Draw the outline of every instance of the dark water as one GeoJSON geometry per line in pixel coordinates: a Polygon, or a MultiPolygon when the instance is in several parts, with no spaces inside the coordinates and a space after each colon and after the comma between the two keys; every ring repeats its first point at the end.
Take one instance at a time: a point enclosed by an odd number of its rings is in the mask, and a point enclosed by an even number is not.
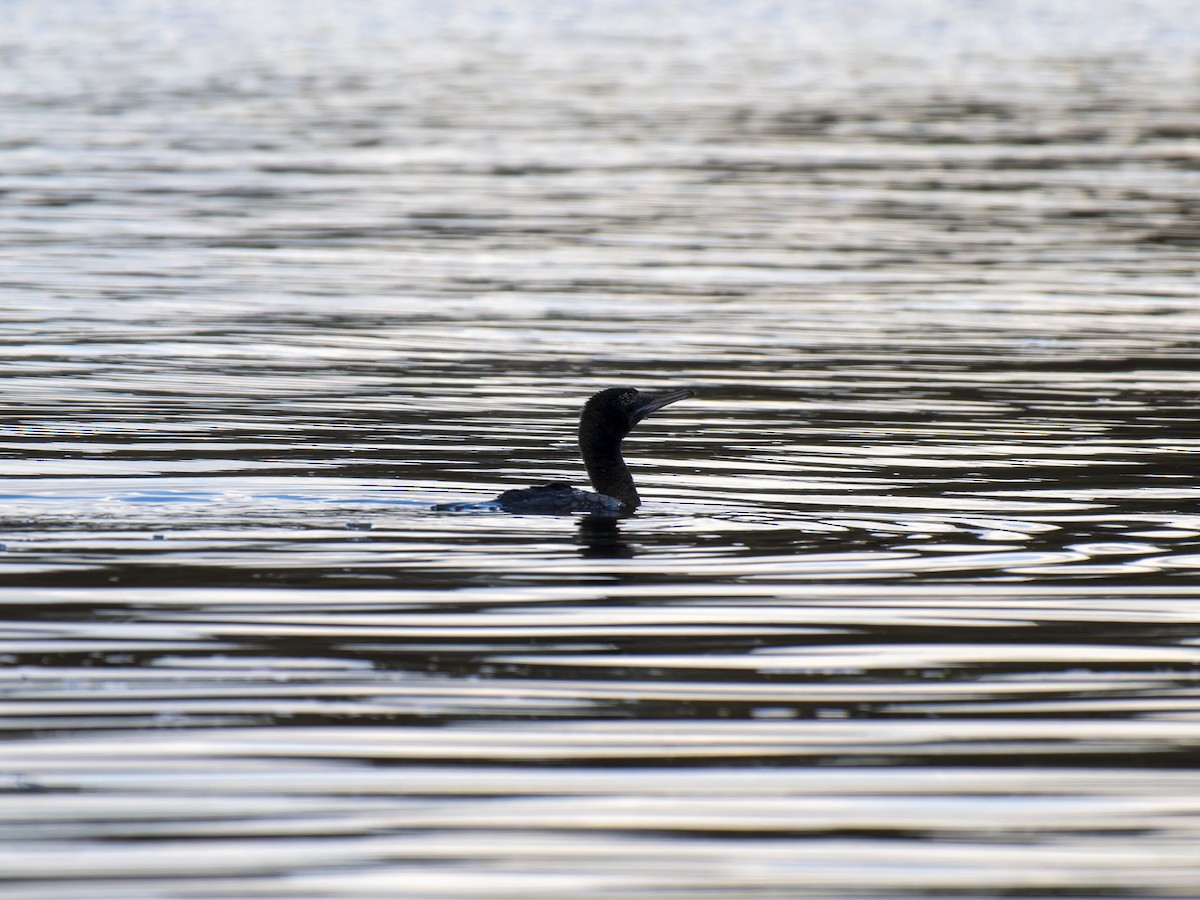
{"type": "Polygon", "coordinates": [[[1195,897],[1200,879],[1200,481],[1196,476],[1200,333],[1200,3],[1060,4],[627,4],[150,3],[117,2],[6,3],[0,34],[0,729],[0,873],[5,898],[386,898],[1195,897]],[[432,503],[489,498],[506,487],[582,476],[572,436],[582,398],[609,384],[698,393],[641,424],[625,446],[647,505],[624,520],[430,512],[432,503]]]}

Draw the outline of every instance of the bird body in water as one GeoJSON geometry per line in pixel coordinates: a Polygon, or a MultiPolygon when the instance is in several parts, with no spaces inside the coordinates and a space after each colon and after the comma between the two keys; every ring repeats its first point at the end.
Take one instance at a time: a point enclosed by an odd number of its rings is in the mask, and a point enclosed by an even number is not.
{"type": "MultiPolygon", "coordinates": [[[[695,396],[691,390],[684,390],[652,395],[630,388],[609,388],[594,394],[584,406],[579,422],[579,447],[594,491],[582,491],[565,482],[557,482],[529,488],[505,491],[484,508],[497,508],[514,513],[561,513],[584,512],[615,514],[632,511],[642,504],[631,474],[621,455],[621,441],[641,419],[669,404],[695,396]]],[[[445,511],[461,511],[481,508],[476,504],[442,504],[433,509],[445,511]]]]}

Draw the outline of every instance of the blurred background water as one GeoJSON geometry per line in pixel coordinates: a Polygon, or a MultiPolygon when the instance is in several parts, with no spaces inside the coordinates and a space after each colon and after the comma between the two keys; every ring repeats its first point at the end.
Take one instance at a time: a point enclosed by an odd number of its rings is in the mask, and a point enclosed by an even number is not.
{"type": "Polygon", "coordinates": [[[1193,2],[629,2],[265,3],[8,0],[0,24],[0,868],[5,898],[372,898],[1195,897],[1200,833],[1200,485],[1195,474],[1200,348],[1200,4],[1193,2]],[[698,393],[641,425],[625,445],[646,505],[627,519],[433,513],[429,506],[552,479],[582,480],[573,422],[589,392],[623,384],[698,393]]]}

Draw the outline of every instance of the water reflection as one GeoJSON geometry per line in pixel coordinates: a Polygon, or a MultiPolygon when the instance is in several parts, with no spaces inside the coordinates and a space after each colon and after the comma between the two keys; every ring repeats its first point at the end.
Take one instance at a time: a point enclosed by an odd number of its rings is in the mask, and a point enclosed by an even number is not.
{"type": "Polygon", "coordinates": [[[580,517],[576,534],[581,558],[588,559],[632,559],[636,554],[636,548],[622,537],[619,518],[605,516],[588,515],[580,517]]]}

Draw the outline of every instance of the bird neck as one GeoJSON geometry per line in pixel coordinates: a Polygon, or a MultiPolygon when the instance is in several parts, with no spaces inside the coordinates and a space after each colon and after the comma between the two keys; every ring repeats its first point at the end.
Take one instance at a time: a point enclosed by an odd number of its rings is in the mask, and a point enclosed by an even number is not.
{"type": "Polygon", "coordinates": [[[585,434],[580,435],[580,447],[590,481],[596,492],[612,497],[631,509],[639,506],[641,502],[631,474],[621,455],[619,438],[616,442],[591,440],[585,434]]]}

